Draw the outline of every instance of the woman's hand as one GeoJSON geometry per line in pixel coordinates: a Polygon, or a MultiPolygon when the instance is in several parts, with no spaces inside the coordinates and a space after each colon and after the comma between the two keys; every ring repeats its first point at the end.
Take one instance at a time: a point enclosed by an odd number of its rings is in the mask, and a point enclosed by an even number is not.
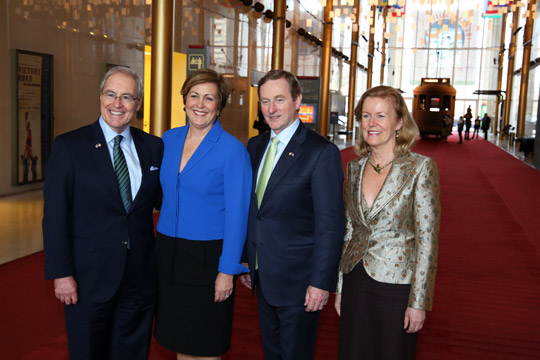
{"type": "Polygon", "coordinates": [[[226,300],[232,294],[233,290],[233,275],[231,275],[219,272],[216,278],[215,285],[215,295],[214,302],[222,302],[226,300]]]}
{"type": "Polygon", "coordinates": [[[405,313],[404,323],[404,327],[407,333],[415,333],[422,329],[426,316],[426,311],[412,308],[408,306],[405,313]]]}
{"type": "Polygon", "coordinates": [[[341,317],[341,294],[335,294],[335,298],[334,305],[336,311],[339,317],[340,315],[341,317]]]}

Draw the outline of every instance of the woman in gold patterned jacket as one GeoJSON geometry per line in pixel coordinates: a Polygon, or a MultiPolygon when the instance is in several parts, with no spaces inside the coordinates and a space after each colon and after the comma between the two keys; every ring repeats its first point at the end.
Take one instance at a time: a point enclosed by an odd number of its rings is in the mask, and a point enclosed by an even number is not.
{"type": "Polygon", "coordinates": [[[427,311],[432,309],[437,264],[438,242],[440,218],[439,180],[437,167],[434,160],[410,151],[417,139],[419,132],[400,93],[391,87],[379,86],[364,92],[354,113],[361,124],[361,137],[355,149],[360,158],[348,162],[345,195],[347,229],[339,269],[339,280],[336,294],[335,307],[340,317],[339,359],[400,359],[415,359],[417,332],[422,328],[427,311]]]}

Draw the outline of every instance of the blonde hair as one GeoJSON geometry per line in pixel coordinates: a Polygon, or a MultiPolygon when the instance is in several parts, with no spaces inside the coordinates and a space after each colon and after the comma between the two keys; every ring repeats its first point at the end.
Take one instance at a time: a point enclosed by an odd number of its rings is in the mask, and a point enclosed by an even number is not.
{"type": "MultiPolygon", "coordinates": [[[[364,101],[369,97],[376,97],[390,100],[396,113],[397,118],[402,120],[402,128],[396,132],[394,155],[402,155],[410,152],[416,141],[419,135],[419,131],[418,127],[414,121],[400,92],[391,87],[380,85],[372,88],[364,92],[355,109],[355,114],[356,118],[360,123],[362,120],[361,116],[364,101]]],[[[361,156],[365,156],[370,152],[369,145],[364,141],[362,134],[359,140],[355,145],[355,153],[361,156]]]]}

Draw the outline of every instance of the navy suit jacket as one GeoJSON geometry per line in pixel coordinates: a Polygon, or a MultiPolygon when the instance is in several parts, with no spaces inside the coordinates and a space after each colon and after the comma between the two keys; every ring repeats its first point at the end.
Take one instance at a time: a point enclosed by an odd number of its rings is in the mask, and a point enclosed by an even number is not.
{"type": "Polygon", "coordinates": [[[251,199],[246,247],[246,254],[250,267],[253,285],[254,281],[255,254],[257,254],[259,280],[267,302],[274,306],[302,306],[305,300],[306,289],[309,285],[329,291],[335,291],[337,272],[344,237],[343,174],[340,152],[336,146],[318,134],[308,129],[301,122],[299,127],[284,150],[269,179],[260,208],[258,208],[255,190],[258,170],[269,140],[270,131],[251,139],[248,144],[248,151],[251,157],[254,178],[251,199]]]}
{"type": "Polygon", "coordinates": [[[99,121],[89,125],[56,137],[47,166],[47,176],[44,186],[44,210],[43,227],[45,262],[45,279],[51,279],[72,276],[77,280],[79,300],[107,301],[114,295],[120,284],[126,259],[126,241],[130,241],[130,261],[138,273],[130,274],[140,279],[142,296],[154,293],[157,288],[154,248],[155,240],[152,214],[155,207],[159,207],[161,200],[161,188],[159,182],[159,172],[163,151],[163,140],[135,128],[130,128],[139,159],[142,173],[142,183],[128,214],[124,209],[109,151],[99,121]]]}

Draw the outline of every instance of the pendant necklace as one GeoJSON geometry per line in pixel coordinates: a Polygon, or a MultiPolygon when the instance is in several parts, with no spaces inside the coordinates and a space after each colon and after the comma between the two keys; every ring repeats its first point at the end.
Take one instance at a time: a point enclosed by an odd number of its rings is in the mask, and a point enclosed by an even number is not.
{"type": "Polygon", "coordinates": [[[379,164],[375,165],[374,166],[371,162],[371,160],[369,157],[368,162],[373,169],[379,174],[380,174],[382,170],[392,163],[394,159],[393,159],[389,162],[383,166],[381,167],[379,164]]]}

